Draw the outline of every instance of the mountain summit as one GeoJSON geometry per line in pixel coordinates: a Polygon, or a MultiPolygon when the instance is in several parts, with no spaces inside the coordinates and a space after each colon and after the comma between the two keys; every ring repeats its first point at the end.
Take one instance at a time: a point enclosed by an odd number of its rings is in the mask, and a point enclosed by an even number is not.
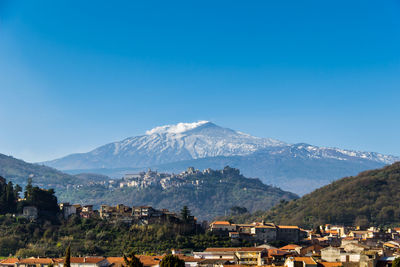
{"type": "Polygon", "coordinates": [[[144,167],[186,160],[190,160],[202,158],[222,156],[240,156],[247,155],[264,148],[279,146],[285,146],[286,144],[280,141],[272,139],[255,137],[236,131],[218,126],[211,122],[207,121],[200,121],[192,123],[180,123],[173,125],[160,126],[147,131],[143,136],[131,137],[118,142],[107,144],[87,153],[74,154],[58,159],[43,163],[61,170],[80,169],[139,167],[144,167]]]}

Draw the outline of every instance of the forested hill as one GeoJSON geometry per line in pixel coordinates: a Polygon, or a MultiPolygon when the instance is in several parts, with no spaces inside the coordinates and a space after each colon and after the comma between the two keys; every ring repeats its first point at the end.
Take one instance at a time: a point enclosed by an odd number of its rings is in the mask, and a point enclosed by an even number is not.
{"type": "Polygon", "coordinates": [[[58,194],[60,201],[74,202],[93,204],[97,206],[104,204],[113,205],[117,204],[136,205],[149,205],[158,208],[166,208],[173,211],[179,211],[184,204],[189,207],[193,214],[200,219],[205,219],[210,220],[215,217],[230,213],[232,207],[243,207],[252,212],[259,210],[265,211],[278,203],[282,200],[291,200],[299,197],[291,192],[284,191],[279,188],[263,184],[259,179],[247,178],[240,174],[239,170],[230,167],[226,167],[222,170],[189,171],[194,168],[189,168],[187,172],[180,174],[175,177],[159,180],[148,186],[145,186],[146,181],[142,181],[143,186],[119,188],[119,186],[111,188],[106,185],[98,184],[86,185],[64,191],[60,194],[58,194]]]}
{"type": "Polygon", "coordinates": [[[44,188],[53,188],[58,191],[67,187],[67,185],[71,185],[80,183],[80,178],[73,176],[69,175],[49,167],[37,164],[31,164],[4,154],[0,154],[0,175],[8,180],[13,182],[14,184],[18,184],[22,186],[25,186],[30,176],[34,184],[44,188]]]}
{"type": "Polygon", "coordinates": [[[400,161],[389,166],[377,170],[365,171],[354,177],[343,178],[308,194],[299,199],[288,202],[283,202],[273,208],[269,211],[262,213],[232,217],[230,219],[237,222],[243,221],[260,220],[272,221],[276,223],[299,225],[306,227],[313,227],[325,223],[330,223],[364,225],[379,225],[400,224],[400,161]]]}

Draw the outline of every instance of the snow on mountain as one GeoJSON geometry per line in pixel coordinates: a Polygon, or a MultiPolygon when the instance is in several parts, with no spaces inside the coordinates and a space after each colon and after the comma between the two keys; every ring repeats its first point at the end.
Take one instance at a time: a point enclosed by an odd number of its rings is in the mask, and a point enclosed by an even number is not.
{"type": "Polygon", "coordinates": [[[366,152],[326,147],[320,147],[311,145],[309,144],[302,143],[290,145],[286,147],[280,147],[269,152],[272,154],[278,154],[289,153],[293,157],[298,157],[314,159],[333,159],[346,161],[349,160],[355,161],[360,160],[367,160],[376,162],[384,164],[391,164],[395,162],[400,160],[400,158],[394,156],[373,152],[366,152]]]}
{"type": "Polygon", "coordinates": [[[291,145],[275,139],[255,137],[247,134],[218,126],[208,121],[200,121],[192,123],[180,123],[173,125],[167,125],[154,128],[148,131],[143,135],[129,138],[102,146],[88,153],[74,154],[58,159],[43,163],[52,167],[63,170],[107,168],[132,168],[152,166],[169,163],[207,158],[238,156],[246,156],[261,152],[287,159],[288,158],[330,159],[342,161],[369,161],[384,164],[389,164],[400,159],[395,157],[372,152],[363,152],[332,148],[321,147],[305,144],[297,144],[291,145]]]}
{"type": "Polygon", "coordinates": [[[274,139],[256,137],[229,129],[218,126],[208,121],[201,121],[192,123],[179,123],[175,125],[169,125],[157,127],[146,132],[143,136],[131,137],[121,141],[108,144],[100,147],[90,152],[81,154],[73,154],[60,159],[47,162],[45,164],[62,170],[75,169],[104,168],[135,167],[143,167],[177,161],[188,160],[209,157],[226,156],[247,155],[264,148],[276,146],[285,146],[285,143],[274,139]]]}

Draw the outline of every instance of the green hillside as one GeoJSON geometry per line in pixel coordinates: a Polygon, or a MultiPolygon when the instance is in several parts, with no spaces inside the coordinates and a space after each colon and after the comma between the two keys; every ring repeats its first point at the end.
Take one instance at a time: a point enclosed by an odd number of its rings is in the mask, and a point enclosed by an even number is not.
{"type": "Polygon", "coordinates": [[[400,161],[389,166],[380,169],[363,172],[354,177],[343,178],[308,194],[299,199],[288,202],[283,201],[278,205],[266,212],[253,214],[252,216],[246,215],[233,217],[229,218],[237,222],[243,221],[260,220],[272,221],[276,223],[287,224],[293,224],[308,227],[313,227],[325,223],[334,223],[350,225],[381,225],[400,224],[400,161]]]}
{"type": "Polygon", "coordinates": [[[0,175],[8,180],[13,182],[14,184],[18,184],[22,186],[26,185],[29,177],[32,178],[34,184],[44,188],[64,189],[69,185],[76,184],[80,183],[80,179],[76,177],[69,175],[49,167],[41,165],[35,164],[31,164],[4,154],[0,154],[0,175]]]}

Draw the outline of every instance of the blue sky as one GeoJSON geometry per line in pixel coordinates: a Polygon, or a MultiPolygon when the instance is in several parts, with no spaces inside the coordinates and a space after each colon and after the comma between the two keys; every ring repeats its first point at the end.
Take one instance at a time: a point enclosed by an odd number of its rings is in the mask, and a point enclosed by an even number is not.
{"type": "Polygon", "coordinates": [[[141,134],[158,125],[204,120],[262,137],[270,137],[293,143],[299,142],[400,155],[400,14],[400,2],[395,0],[379,1],[110,1],[0,1],[0,152],[33,162],[51,159],[75,152],[84,152],[106,143],[141,134]]]}

